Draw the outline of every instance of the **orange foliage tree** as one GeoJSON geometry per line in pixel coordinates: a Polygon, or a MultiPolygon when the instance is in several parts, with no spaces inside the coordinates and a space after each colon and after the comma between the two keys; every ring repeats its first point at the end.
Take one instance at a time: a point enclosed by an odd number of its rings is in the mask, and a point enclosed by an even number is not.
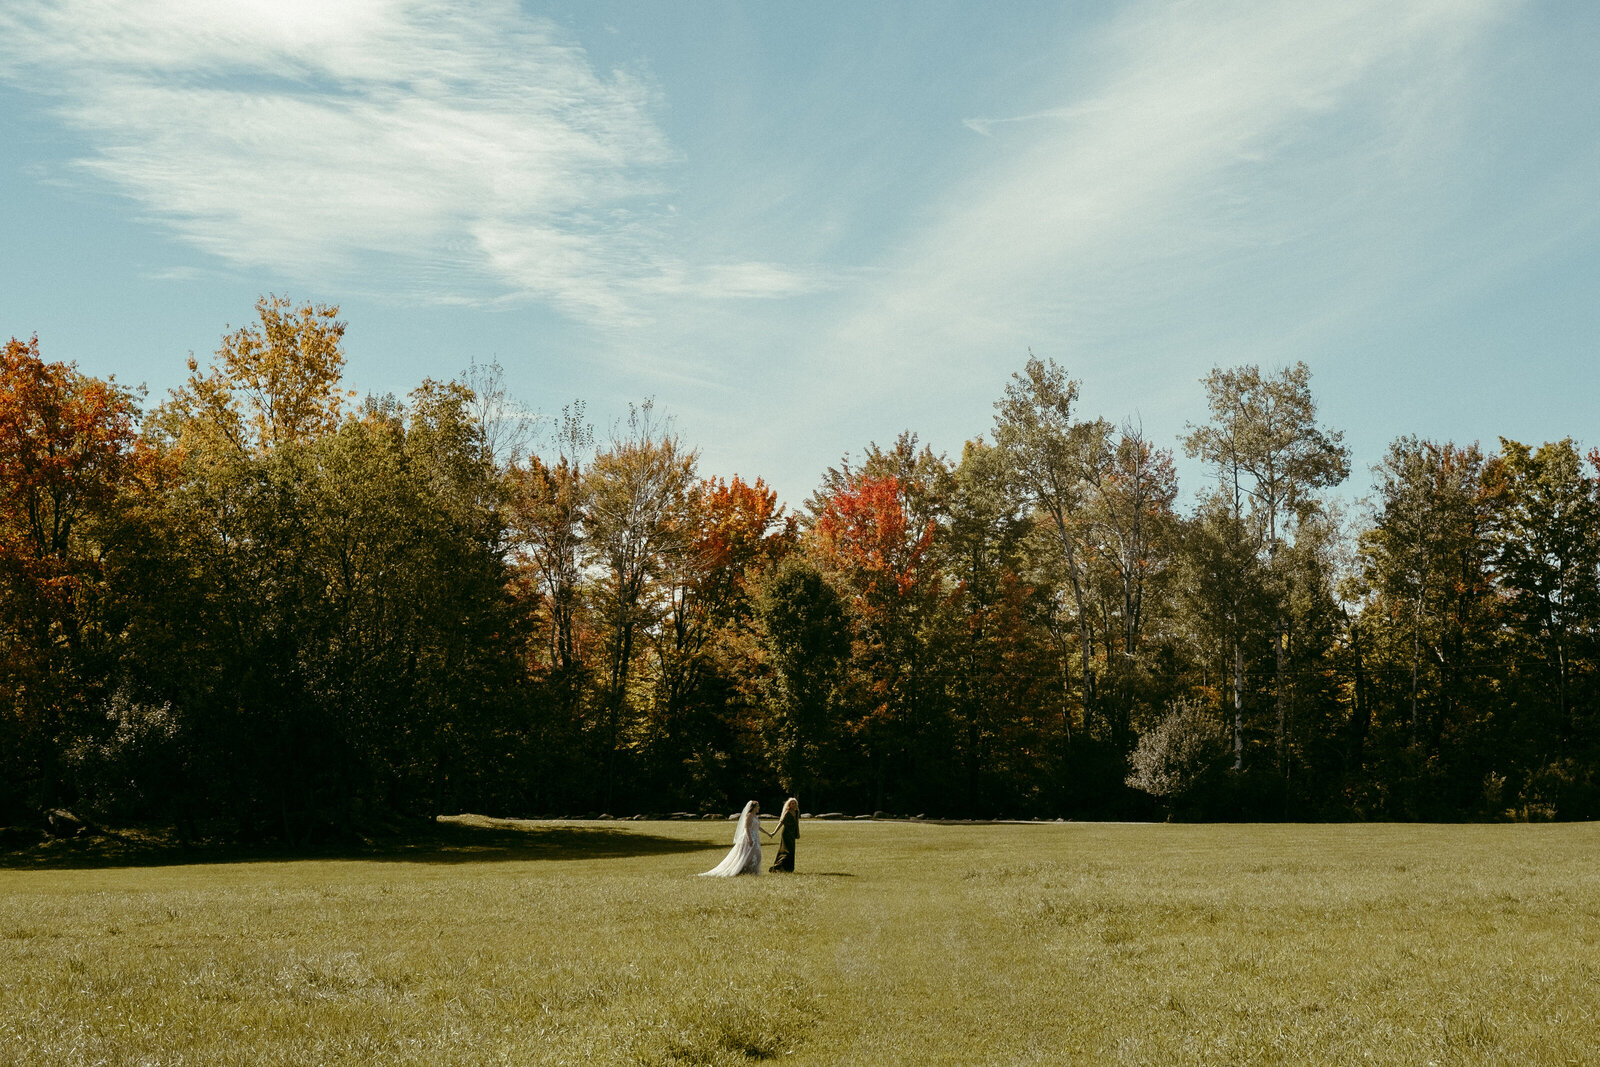
{"type": "Polygon", "coordinates": [[[0,713],[7,713],[0,759],[7,763],[26,750],[33,765],[0,767],[0,772],[16,790],[25,781],[37,786],[50,782],[71,713],[87,705],[83,660],[89,655],[86,616],[102,571],[105,526],[114,513],[117,497],[135,478],[139,451],[135,428],[135,394],[113,382],[82,375],[73,364],[44,361],[35,336],[25,343],[12,337],[0,351],[0,598],[0,713]]]}
{"type": "Polygon", "coordinates": [[[861,469],[832,472],[829,486],[814,501],[808,548],[846,593],[855,624],[854,681],[856,716],[849,724],[866,748],[874,805],[881,805],[891,760],[901,764],[901,774],[917,762],[918,743],[936,735],[926,728],[937,718],[940,681],[935,661],[942,577],[935,548],[949,480],[948,465],[904,434],[890,452],[871,448],[861,469]]]}
{"type": "Polygon", "coordinates": [[[663,575],[668,608],[656,633],[657,683],[651,724],[652,744],[669,765],[690,767],[702,779],[718,761],[714,753],[738,750],[759,762],[753,754],[758,727],[753,714],[758,704],[752,684],[755,648],[751,626],[753,582],[793,547],[797,532],[793,517],[784,518],[775,493],[759,479],[750,484],[735,476],[730,480],[706,479],[691,491],[684,515],[683,548],[663,575]]]}
{"type": "Polygon", "coordinates": [[[338,319],[338,306],[305,304],[295,308],[289,298],[273,295],[260,297],[256,304],[258,323],[225,334],[210,368],[203,374],[193,355],[187,360],[190,376],[184,388],[175,391],[161,418],[171,437],[193,444],[195,436],[223,439],[209,442],[214,449],[224,441],[241,451],[262,453],[282,444],[302,444],[335,432],[341,422],[345,400],[355,394],[340,387],[345,359],[341,344],[346,324],[338,319]]]}

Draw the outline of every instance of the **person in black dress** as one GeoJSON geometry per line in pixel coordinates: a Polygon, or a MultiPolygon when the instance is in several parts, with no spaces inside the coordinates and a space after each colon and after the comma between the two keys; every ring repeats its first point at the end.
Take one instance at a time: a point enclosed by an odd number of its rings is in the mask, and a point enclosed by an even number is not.
{"type": "Polygon", "coordinates": [[[778,825],[772,833],[780,838],[780,846],[774,863],[769,869],[769,873],[794,872],[796,842],[799,835],[799,808],[798,799],[791,797],[786,802],[782,810],[778,825]]]}

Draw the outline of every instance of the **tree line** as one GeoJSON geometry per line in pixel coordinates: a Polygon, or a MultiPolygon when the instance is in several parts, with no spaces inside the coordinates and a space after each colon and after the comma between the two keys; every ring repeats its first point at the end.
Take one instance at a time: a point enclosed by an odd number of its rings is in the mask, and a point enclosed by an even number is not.
{"type": "Polygon", "coordinates": [[[5,344],[0,366],[0,823],[27,824],[54,810],[201,839],[309,841],[458,809],[521,815],[729,810],[746,796],[799,793],[807,809],[955,816],[1366,819],[1588,818],[1600,813],[1600,454],[1563,440],[1534,447],[1501,438],[1498,450],[1401,436],[1374,470],[1370,498],[1354,510],[1330,494],[1351,475],[1341,434],[1319,423],[1306,366],[1217,368],[1203,382],[1211,416],[1179,442],[1213,477],[1181,513],[1174,454],[1132,424],[1088,416],[1066,370],[1031,356],[996,401],[992,428],[950,459],[905,434],[839,462],[793,512],[762,481],[701,476],[697,454],[646,401],[600,436],[575,402],[534,439],[491,365],[396,396],[358,398],[343,385],[343,325],[335,308],[269,297],[161,402],[45,357],[36,338],[5,344]]]}

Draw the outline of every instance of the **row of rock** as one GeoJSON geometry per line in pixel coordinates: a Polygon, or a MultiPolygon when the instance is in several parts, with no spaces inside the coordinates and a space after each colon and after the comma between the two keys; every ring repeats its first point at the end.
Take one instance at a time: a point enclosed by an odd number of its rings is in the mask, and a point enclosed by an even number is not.
{"type": "MultiPolygon", "coordinates": [[[[606,813],[588,813],[580,815],[535,815],[525,817],[531,821],[668,821],[737,820],[740,813],[736,812],[725,816],[715,813],[671,812],[617,816],[606,813]]],[[[924,814],[909,816],[894,815],[881,811],[876,811],[870,814],[849,815],[839,812],[829,812],[817,814],[802,813],[800,818],[811,820],[923,820],[928,817],[924,814]]],[[[775,813],[765,812],[766,817],[776,817],[775,813]]]]}
{"type": "MultiPolygon", "coordinates": [[[[851,815],[839,812],[802,813],[800,817],[807,820],[866,821],[928,821],[943,824],[978,824],[1064,822],[1061,818],[1047,819],[1036,816],[1028,819],[998,817],[981,819],[963,818],[959,819],[929,818],[926,814],[898,815],[880,811],[869,814],[851,815]]],[[[738,812],[725,815],[714,813],[673,812],[619,816],[603,813],[588,813],[580,815],[541,815],[525,816],[530,821],[694,821],[717,820],[735,821],[740,817],[738,812]]],[[[776,818],[774,812],[763,812],[763,818],[776,818]]]]}

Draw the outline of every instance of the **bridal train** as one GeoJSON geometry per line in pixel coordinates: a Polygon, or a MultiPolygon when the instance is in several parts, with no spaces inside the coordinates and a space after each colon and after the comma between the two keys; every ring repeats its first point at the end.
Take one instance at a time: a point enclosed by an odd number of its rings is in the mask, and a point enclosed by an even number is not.
{"type": "Polygon", "coordinates": [[[723,860],[715,867],[700,876],[728,877],[760,873],[762,857],[760,841],[759,806],[757,801],[751,800],[745,806],[737,824],[732,847],[723,860]]]}

